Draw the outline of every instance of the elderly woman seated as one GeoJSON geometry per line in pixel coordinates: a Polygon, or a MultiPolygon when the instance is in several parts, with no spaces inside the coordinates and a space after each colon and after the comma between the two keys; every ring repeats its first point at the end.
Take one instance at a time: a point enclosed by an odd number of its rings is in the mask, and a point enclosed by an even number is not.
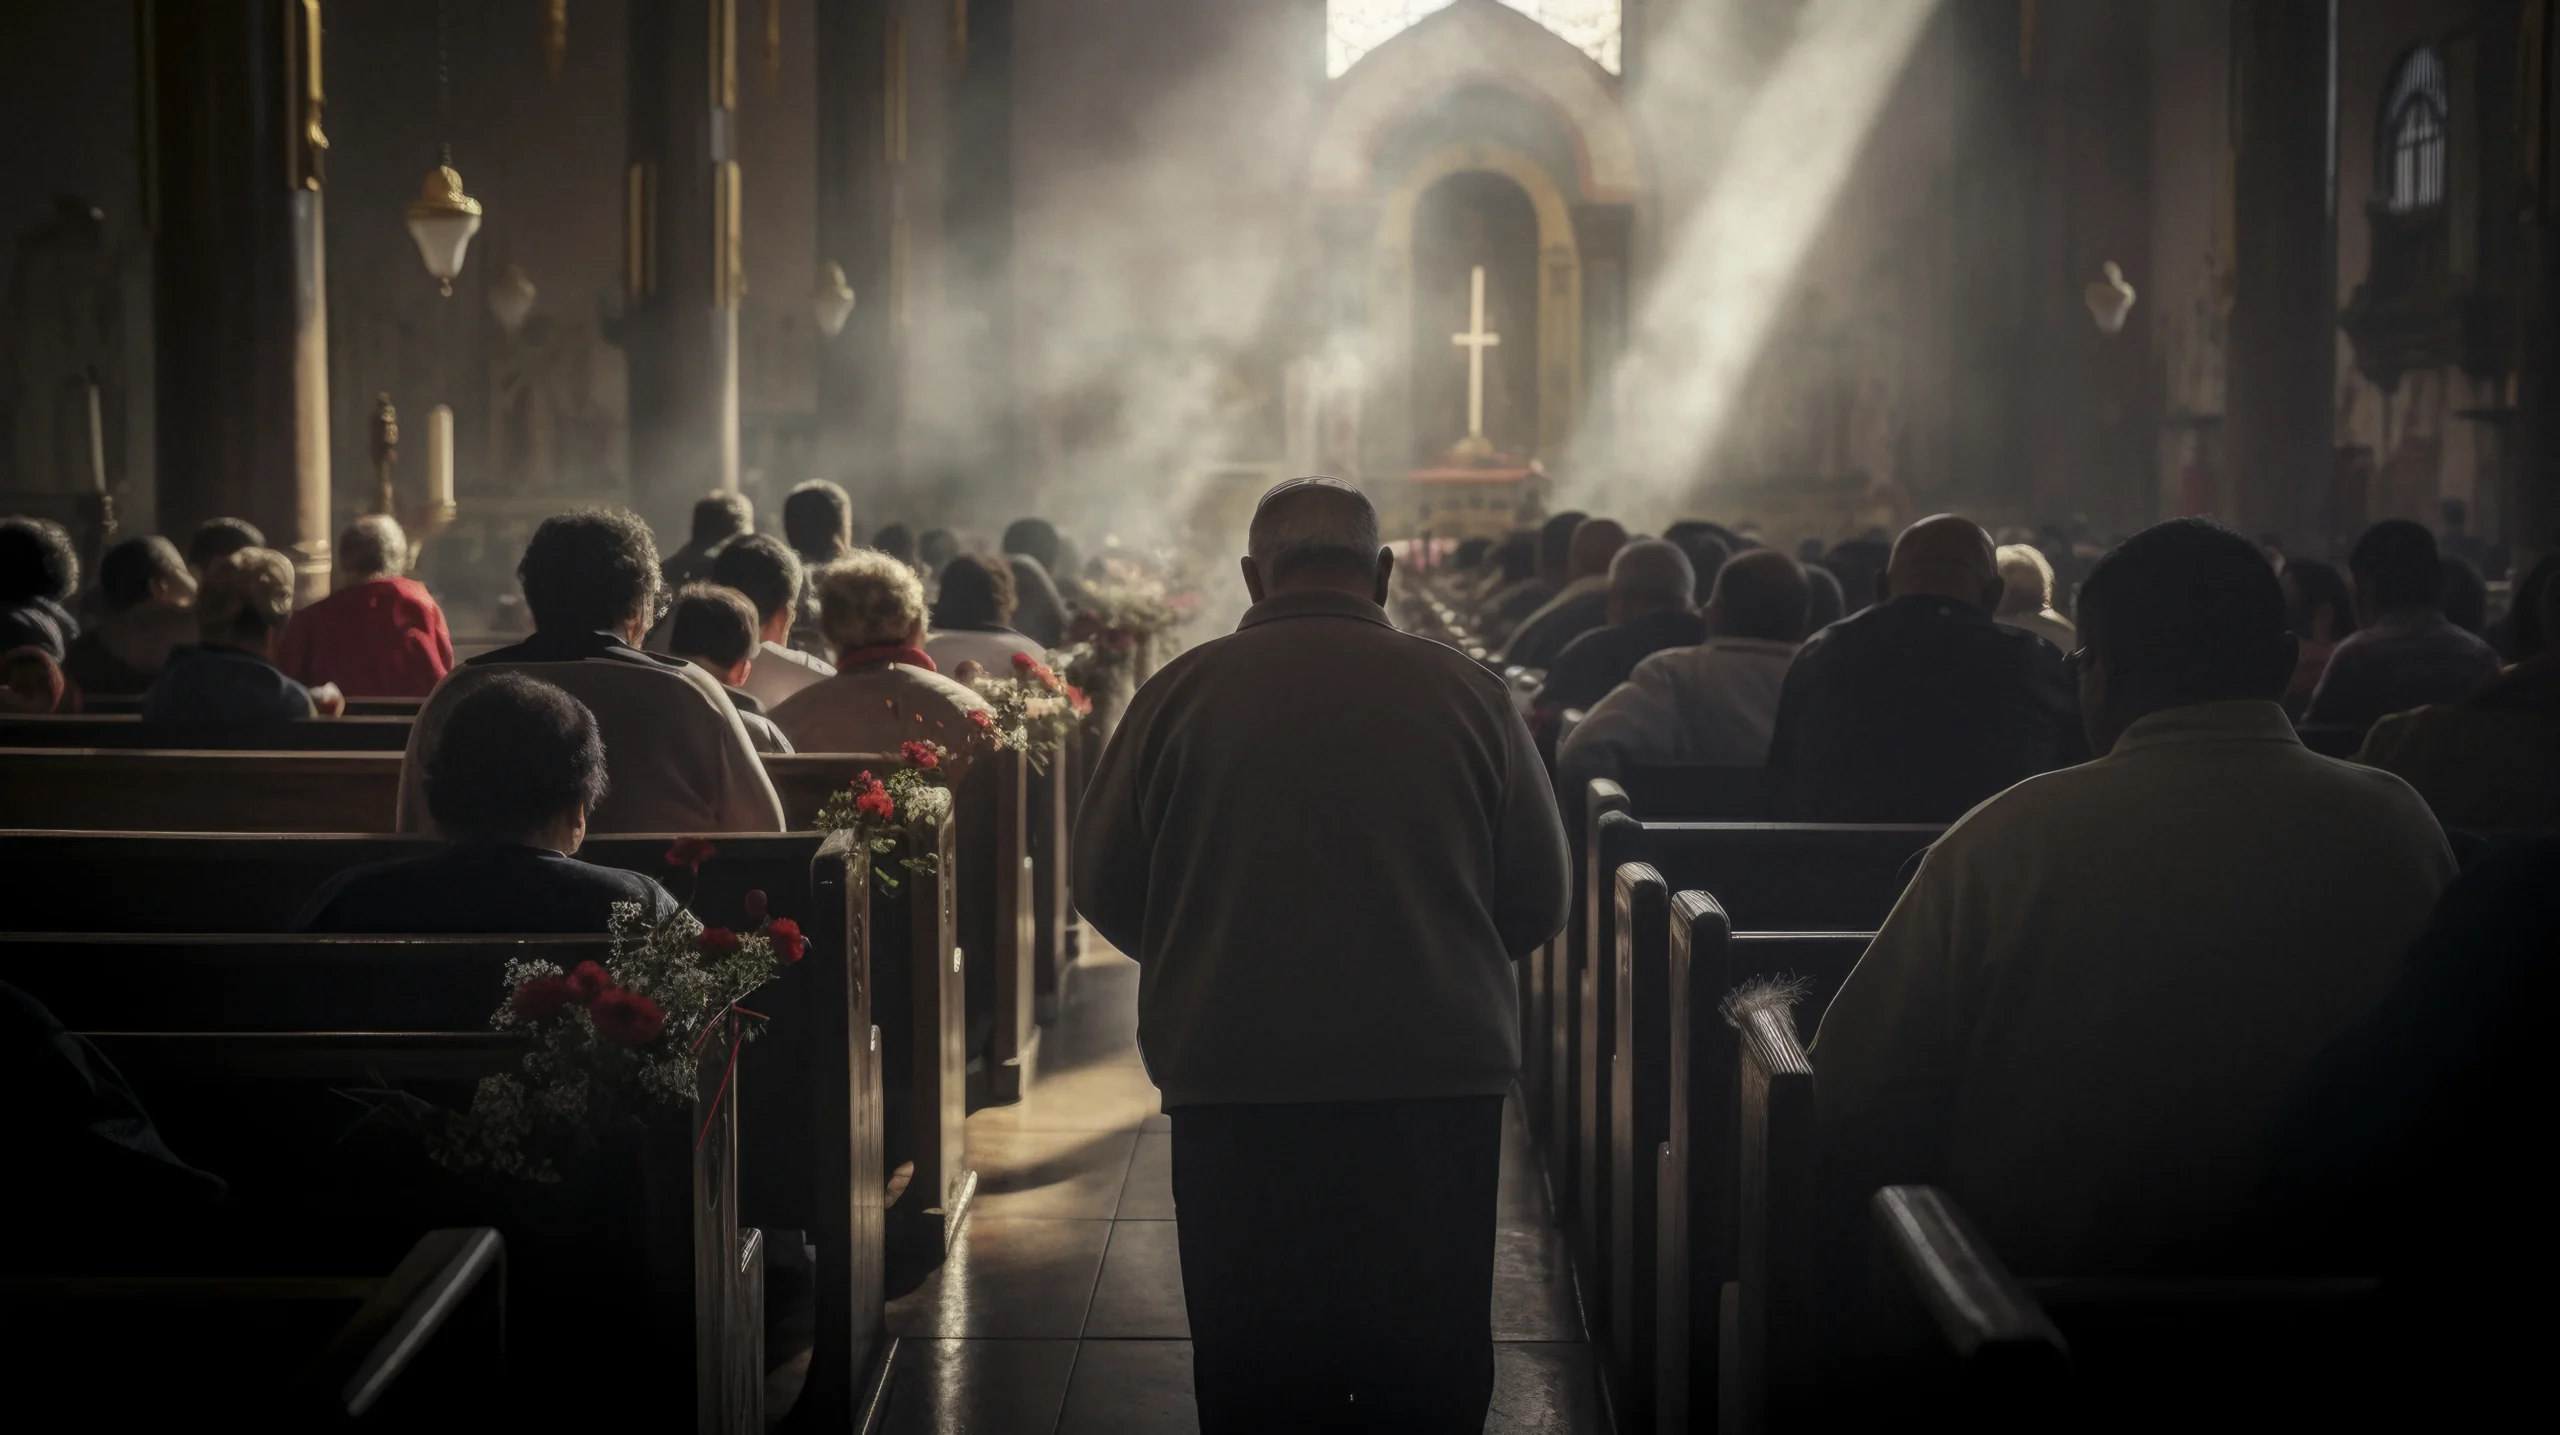
{"type": "Polygon", "coordinates": [[[429,856],[367,866],[339,875],[314,896],[293,924],[296,931],[371,933],[602,933],[615,903],[636,903],[654,920],[676,910],[672,896],[647,876],[573,860],[586,834],[587,815],[605,795],[607,775],[604,746],[594,714],[559,687],[515,672],[491,676],[452,707],[425,768],[425,794],[431,813],[450,846],[429,856]]]}
{"type": "Polygon", "coordinates": [[[836,675],[805,688],[773,709],[770,715],[799,753],[895,753],[905,741],[929,741],[963,754],[988,707],[974,692],[938,672],[935,660],[923,651],[927,613],[922,583],[912,569],[885,554],[861,549],[828,569],[819,585],[820,626],[835,655],[836,675]]]}
{"type": "Polygon", "coordinates": [[[312,690],[285,673],[274,663],[278,641],[294,610],[295,573],[291,560],[275,550],[249,546],[215,558],[205,564],[195,608],[200,644],[176,649],[142,698],[140,713],[144,722],[244,727],[342,712],[343,700],[331,684],[312,690]]]}

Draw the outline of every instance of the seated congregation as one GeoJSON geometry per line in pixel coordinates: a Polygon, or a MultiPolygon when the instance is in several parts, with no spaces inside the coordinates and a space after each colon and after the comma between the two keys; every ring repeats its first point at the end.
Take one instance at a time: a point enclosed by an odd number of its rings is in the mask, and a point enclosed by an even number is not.
{"type": "Polygon", "coordinates": [[[682,1372],[595,1404],[647,1427],[725,1428],[723,1410],[849,1425],[894,1376],[887,1302],[935,1277],[977,1199],[967,1112],[1022,1097],[1082,941],[1144,962],[1139,1037],[1171,1114],[1186,1277],[1234,1276],[1190,1297],[1201,1371],[1233,1401],[1268,1384],[1240,1351],[1265,1338],[1329,1359],[1292,1311],[1241,1297],[1278,1252],[1327,1272],[1368,1251],[1431,1288],[1374,1292],[1379,1349],[1404,1311],[1460,1332],[1426,1354],[1460,1404],[1491,1398],[1478,1292],[1493,1264],[1491,1172],[1512,1101],[1530,1133],[1617,1430],[1822,1429],[1940,1417],[2055,1429],[2492,1408],[2526,1372],[2522,1328],[2468,1314],[2536,1287],[2518,1120],[2541,1093],[2523,1048],[2560,917],[2560,589],[2547,556],[2496,613],[2460,613],[2463,569],[2420,524],[2376,523],[2337,569],[2183,518],[2086,552],[1944,515],[1797,554],[1701,519],[1649,536],[1578,512],[1448,553],[1379,542],[1376,512],[1344,484],[1274,490],[1244,566],[1254,603],[1234,635],[1135,633],[1116,667],[1069,640],[1107,626],[1115,590],[1165,570],[1085,564],[1051,524],[1024,519],[993,544],[892,523],[861,544],[842,488],[795,489],[772,536],[738,494],[708,495],[671,555],[635,514],[592,508],[544,519],[516,565],[529,634],[453,628],[390,517],[350,525],[333,594],[297,608],[295,562],[236,519],[83,557],[53,524],[0,520],[7,861],[50,901],[0,938],[0,996],[66,1241],[11,1259],[92,1336],[125,1278],[335,1277],[361,1308],[289,1327],[314,1353],[353,1343],[400,1409],[427,1418],[498,1396],[577,1411],[589,1393],[492,1354],[490,1329],[631,1328],[612,1370],[682,1372]],[[1242,1108],[1427,1097],[1453,1062],[1469,1073],[1461,1121],[1290,1125],[1242,1108]],[[1411,1210],[1392,1188],[1338,1191],[1339,1242],[1308,1232],[1291,1173],[1334,1163],[1410,1177],[1411,1210]],[[1358,751],[1291,745],[1321,695],[1363,717],[1358,751]],[[1108,677],[1109,731],[1053,668],[1108,677]],[[1348,772],[1375,790],[1341,803],[1311,789],[1348,772]],[[1381,943],[1415,957],[1411,971],[1363,971],[1381,943]],[[1190,1020],[1268,1044],[1169,1036],[1190,1020]]]}
{"type": "Polygon", "coordinates": [[[2560,855],[2551,558],[2515,587],[2503,661],[2460,596],[2480,580],[2414,522],[2376,523],[2338,568],[2277,555],[2204,519],[2157,524],[2097,556],[2004,543],[1954,515],[1915,522],[1872,565],[1849,543],[1796,558],[1724,529],[1709,559],[1571,513],[1491,545],[1479,540],[1424,579],[1408,618],[1510,670],[1524,713],[1554,748],[1558,798],[1578,852],[1573,925],[1522,965],[1524,1076],[1621,1428],[1850,1428],[1927,1409],[2037,1429],[2213,1419],[2325,1418],[2349,1428],[2514,1386],[2523,1368],[2511,1332],[2455,1334],[2436,1317],[2505,1287],[2531,1238],[2502,1118],[2526,1093],[2519,1014],[2499,1005],[2542,975],[2532,950],[2560,921],[2548,875],[2560,855]],[[1517,662],[1526,621],[1580,598],[1574,633],[1531,632],[1544,672],[1517,662]],[[1816,577],[1861,599],[1828,625],[1807,621],[1816,577]],[[2478,1387],[2450,1397],[2421,1368],[2456,1358],[2478,1387]],[[2484,1369],[2479,1339],[2516,1364],[2484,1369]]]}

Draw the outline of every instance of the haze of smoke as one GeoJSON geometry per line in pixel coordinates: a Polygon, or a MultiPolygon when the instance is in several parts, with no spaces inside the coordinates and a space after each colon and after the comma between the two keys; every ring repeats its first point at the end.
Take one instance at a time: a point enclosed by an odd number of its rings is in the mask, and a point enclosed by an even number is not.
{"type": "Polygon", "coordinates": [[[1667,249],[1639,309],[1628,350],[1603,391],[1619,393],[1612,451],[1592,466],[1568,465],[1562,503],[1623,514],[1642,525],[1660,521],[1688,497],[1732,418],[1771,328],[1887,97],[1940,0],[1814,0],[1799,12],[1778,56],[1755,86],[1733,90],[1729,63],[1719,76],[1716,55],[1733,53],[1736,29],[1752,23],[1743,3],[1687,8],[1647,67],[1658,143],[1663,116],[1710,115],[1729,108],[1721,95],[1748,94],[1731,118],[1723,162],[1683,217],[1666,220],[1667,249]]]}

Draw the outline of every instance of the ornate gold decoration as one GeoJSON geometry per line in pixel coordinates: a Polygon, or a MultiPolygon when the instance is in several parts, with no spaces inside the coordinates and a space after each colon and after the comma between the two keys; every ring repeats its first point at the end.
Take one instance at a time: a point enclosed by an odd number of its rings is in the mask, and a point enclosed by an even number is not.
{"type": "Polygon", "coordinates": [[[301,187],[316,190],[322,188],[329,142],[324,127],[326,100],[323,80],[322,35],[320,0],[300,0],[303,86],[303,114],[299,134],[296,174],[301,187]]]}
{"type": "Polygon", "coordinates": [[[548,77],[556,83],[561,75],[568,43],[568,0],[544,0],[542,35],[542,50],[548,77]]]}

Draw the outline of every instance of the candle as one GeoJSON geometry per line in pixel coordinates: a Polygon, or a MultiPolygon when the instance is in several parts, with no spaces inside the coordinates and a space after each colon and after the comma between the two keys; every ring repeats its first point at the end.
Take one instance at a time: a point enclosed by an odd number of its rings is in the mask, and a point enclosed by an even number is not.
{"type": "Polygon", "coordinates": [[[431,505],[449,508],[455,501],[453,458],[453,414],[450,406],[439,404],[430,409],[427,436],[427,460],[431,505]]]}
{"type": "Polygon", "coordinates": [[[94,492],[104,496],[108,491],[103,433],[101,390],[93,376],[88,382],[86,391],[89,438],[89,457],[94,492]]]}

